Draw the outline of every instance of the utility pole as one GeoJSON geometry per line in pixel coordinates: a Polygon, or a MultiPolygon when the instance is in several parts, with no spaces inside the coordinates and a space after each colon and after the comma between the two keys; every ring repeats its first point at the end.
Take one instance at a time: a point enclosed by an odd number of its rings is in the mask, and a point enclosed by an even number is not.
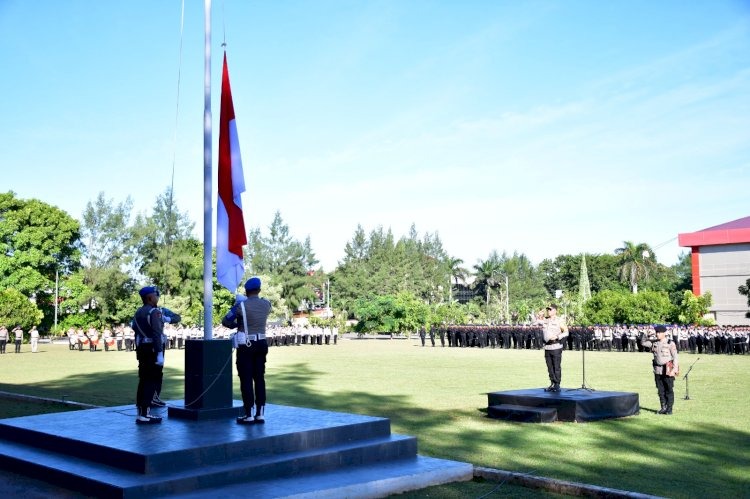
{"type": "Polygon", "coordinates": [[[55,286],[55,296],[54,319],[54,332],[57,333],[58,315],[58,311],[59,281],[59,271],[56,267],[55,286]]]}

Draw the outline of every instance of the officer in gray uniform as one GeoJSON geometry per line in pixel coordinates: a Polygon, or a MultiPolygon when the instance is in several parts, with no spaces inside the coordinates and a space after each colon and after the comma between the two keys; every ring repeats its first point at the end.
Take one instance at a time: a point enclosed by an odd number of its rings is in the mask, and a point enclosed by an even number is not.
{"type": "Polygon", "coordinates": [[[542,320],[545,359],[551,384],[544,390],[550,392],[560,392],[561,375],[562,342],[568,335],[568,328],[563,318],[557,316],[557,304],[552,304],[546,308],[547,314],[546,318],[542,320]]]}
{"type": "Polygon", "coordinates": [[[236,363],[245,412],[245,416],[237,418],[237,424],[261,424],[265,423],[264,410],[266,402],[265,369],[266,359],[268,352],[268,344],[266,338],[266,330],[267,320],[271,310],[271,304],[267,299],[259,297],[261,286],[261,280],[257,277],[252,277],[245,283],[246,299],[235,304],[222,321],[222,325],[229,328],[237,328],[237,332],[233,337],[233,346],[237,349],[236,363]],[[255,414],[251,412],[255,407],[255,414]]]}
{"type": "Polygon", "coordinates": [[[649,339],[642,342],[643,346],[650,349],[654,357],[652,362],[655,382],[661,404],[661,408],[657,413],[669,415],[672,414],[674,399],[673,387],[675,378],[679,373],[678,355],[675,343],[666,337],[666,326],[659,325],[655,327],[656,339],[649,339]]]}

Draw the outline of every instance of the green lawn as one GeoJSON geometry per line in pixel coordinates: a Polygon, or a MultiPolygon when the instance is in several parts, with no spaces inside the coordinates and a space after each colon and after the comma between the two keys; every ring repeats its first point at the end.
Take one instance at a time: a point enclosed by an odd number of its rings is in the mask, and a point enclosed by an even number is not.
{"type": "MultiPolygon", "coordinates": [[[[394,432],[418,436],[420,454],[470,462],[477,465],[672,497],[750,497],[750,402],[746,390],[750,356],[702,356],[690,376],[690,400],[684,400],[685,384],[681,379],[675,384],[676,400],[673,417],[654,414],[659,405],[650,369],[650,354],[586,352],[587,384],[597,389],[639,392],[642,412],[634,417],[590,423],[521,424],[486,419],[487,392],[548,385],[543,355],[540,351],[435,348],[418,346],[418,340],[341,340],[337,346],[272,347],[267,368],[269,402],[390,417],[394,432]]],[[[132,404],[137,383],[135,354],[123,352],[70,352],[65,345],[43,344],[38,353],[8,354],[0,357],[0,390],[101,405],[132,404]]],[[[183,352],[168,351],[163,398],[183,398],[183,352]]],[[[455,497],[484,494],[494,489],[490,483],[469,483],[429,489],[420,497],[455,497]]],[[[581,352],[563,352],[563,387],[576,388],[582,384],[581,352]]],[[[683,372],[698,356],[686,354],[681,356],[683,372]]],[[[3,401],[0,416],[7,417],[7,401],[3,401]]],[[[234,382],[235,395],[239,398],[239,382],[234,382]]]]}

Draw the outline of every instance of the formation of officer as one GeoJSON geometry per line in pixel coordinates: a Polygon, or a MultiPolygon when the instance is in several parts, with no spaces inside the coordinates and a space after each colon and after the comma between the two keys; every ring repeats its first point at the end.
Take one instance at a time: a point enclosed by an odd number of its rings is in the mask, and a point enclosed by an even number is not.
{"type": "MultiPolygon", "coordinates": [[[[512,349],[540,349],[544,346],[542,326],[536,322],[531,324],[509,325],[482,325],[474,324],[456,325],[450,324],[434,325],[429,329],[430,337],[439,338],[440,346],[512,349]]],[[[741,355],[750,354],[750,326],[695,326],[671,325],[667,328],[667,335],[672,338],[678,350],[701,354],[714,354],[741,355]]],[[[628,353],[649,351],[641,342],[654,332],[654,324],[629,325],[615,325],[569,326],[569,335],[562,341],[565,350],[615,351],[628,353]]],[[[421,332],[418,332],[420,343],[422,343],[421,332]]]]}
{"type": "Polygon", "coordinates": [[[237,297],[236,302],[222,320],[222,326],[238,330],[232,337],[232,344],[236,351],[236,363],[245,415],[236,419],[238,424],[261,424],[265,422],[264,412],[266,401],[265,367],[268,350],[268,344],[266,338],[266,330],[267,320],[272,308],[268,300],[259,296],[261,289],[261,280],[257,277],[252,277],[245,284],[246,297],[237,297]]]}
{"type": "Polygon", "coordinates": [[[679,375],[679,367],[677,347],[673,341],[667,335],[667,328],[661,324],[655,327],[655,337],[650,337],[642,341],[642,344],[652,352],[653,356],[652,364],[655,382],[661,406],[657,414],[664,414],[668,415],[672,414],[674,401],[674,392],[673,390],[675,377],[679,375]]]}

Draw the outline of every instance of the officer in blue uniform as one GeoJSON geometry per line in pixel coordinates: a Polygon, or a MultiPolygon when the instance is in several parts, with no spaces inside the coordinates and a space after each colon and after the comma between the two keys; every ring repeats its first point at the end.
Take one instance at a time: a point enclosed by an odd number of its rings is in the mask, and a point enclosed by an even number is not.
{"type": "Polygon", "coordinates": [[[136,312],[133,322],[133,327],[135,334],[136,353],[139,365],[138,370],[139,380],[136,398],[136,403],[138,411],[137,424],[161,424],[162,418],[150,414],[150,409],[161,377],[164,362],[163,343],[163,336],[164,320],[161,309],[157,308],[159,297],[158,290],[153,286],[146,286],[139,291],[143,304],[136,312]]]}
{"type": "Polygon", "coordinates": [[[232,337],[233,347],[237,349],[236,362],[245,413],[245,416],[236,419],[238,424],[261,424],[265,423],[264,414],[264,408],[266,403],[265,368],[268,346],[266,339],[266,323],[271,310],[271,304],[267,299],[258,297],[261,289],[261,281],[258,277],[254,277],[245,282],[246,300],[238,300],[222,321],[222,325],[229,328],[237,328],[237,333],[232,337]],[[254,407],[255,413],[251,413],[254,407]]]}

